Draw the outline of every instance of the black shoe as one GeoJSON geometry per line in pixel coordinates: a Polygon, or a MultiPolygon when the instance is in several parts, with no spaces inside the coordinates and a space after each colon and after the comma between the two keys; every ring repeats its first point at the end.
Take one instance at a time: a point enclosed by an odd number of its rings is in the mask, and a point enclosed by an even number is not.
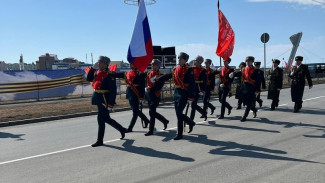
{"type": "Polygon", "coordinates": [[[204,116],[204,121],[208,120],[207,119],[207,115],[204,116]]]}
{"type": "Polygon", "coordinates": [[[275,109],[275,107],[271,107],[271,111],[274,111],[275,109]]]}
{"type": "Polygon", "coordinates": [[[300,111],[298,110],[300,109],[296,108],[294,109],[294,113],[296,113],[300,111]]]}
{"type": "Polygon", "coordinates": [[[125,134],[127,131],[126,127],[125,129],[124,127],[123,131],[119,132],[121,133],[121,138],[119,139],[124,139],[125,135],[125,134]]]}
{"type": "Polygon", "coordinates": [[[253,114],[253,118],[256,118],[257,114],[257,111],[254,111],[253,114]]]}
{"type": "Polygon", "coordinates": [[[153,135],[153,132],[150,131],[145,134],[143,135],[148,136],[153,135]]]}
{"type": "Polygon", "coordinates": [[[188,133],[191,133],[193,129],[194,125],[195,127],[195,122],[193,125],[189,125],[189,129],[188,133]]]}
{"type": "Polygon", "coordinates": [[[241,106],[237,106],[236,110],[237,109],[238,110],[242,108],[241,106]]]}
{"type": "Polygon", "coordinates": [[[214,113],[215,109],[216,108],[212,109],[211,110],[210,116],[211,115],[214,113]]]}
{"type": "Polygon", "coordinates": [[[167,128],[168,123],[169,125],[169,121],[166,121],[164,124],[164,129],[162,130],[166,130],[167,128]]]}
{"type": "Polygon", "coordinates": [[[239,121],[244,122],[246,121],[246,117],[241,117],[243,118],[239,121]]]}
{"type": "Polygon", "coordinates": [[[103,145],[103,142],[101,141],[96,141],[95,143],[90,146],[94,147],[101,146],[103,145]]]}
{"type": "Polygon", "coordinates": [[[224,116],[219,116],[218,119],[224,119],[224,116]]]}
{"type": "Polygon", "coordinates": [[[232,107],[228,108],[228,115],[232,114],[231,113],[232,107]]]}
{"type": "Polygon", "coordinates": [[[173,139],[175,140],[179,140],[183,138],[183,137],[178,135],[173,139]]]}
{"type": "Polygon", "coordinates": [[[126,133],[133,132],[133,130],[129,128],[126,130],[126,133]]]}

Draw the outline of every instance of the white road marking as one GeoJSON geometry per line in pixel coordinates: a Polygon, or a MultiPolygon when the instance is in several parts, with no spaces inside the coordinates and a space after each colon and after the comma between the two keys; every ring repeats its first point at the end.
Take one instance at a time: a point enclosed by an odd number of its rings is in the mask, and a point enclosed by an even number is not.
{"type": "MultiPolygon", "coordinates": [[[[90,147],[90,145],[83,145],[85,146],[80,146],[72,148],[56,151],[48,153],[41,154],[27,157],[18,159],[16,159],[8,161],[0,162],[0,165],[2,165],[16,162],[20,161],[27,160],[35,158],[42,157],[46,156],[60,153],[74,150],[78,149],[87,148],[85,147],[90,147]]],[[[302,100],[305,101],[313,100],[317,99],[325,97],[325,96],[318,96],[320,97],[316,97],[308,99],[302,100]]],[[[103,143],[107,143],[114,142],[119,140],[121,139],[114,139],[112,140],[106,141],[103,143]]],[[[200,121],[202,122],[197,122],[197,124],[200,124],[208,122],[209,121],[200,121]]],[[[178,127],[172,127],[167,129],[166,130],[176,129],[178,127]]],[[[210,119],[210,121],[213,120],[219,120],[216,118],[212,118],[214,119],[210,119]]],[[[278,106],[284,106],[289,104],[282,104],[278,106]]],[[[159,130],[162,131],[164,130],[159,130]]]]}

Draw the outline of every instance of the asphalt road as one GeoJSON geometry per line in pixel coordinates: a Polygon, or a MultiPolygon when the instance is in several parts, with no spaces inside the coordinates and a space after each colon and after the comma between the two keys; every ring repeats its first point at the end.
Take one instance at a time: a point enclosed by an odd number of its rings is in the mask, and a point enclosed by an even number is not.
{"type": "MultiPolygon", "coordinates": [[[[133,133],[128,133],[125,140],[119,140],[120,134],[111,127],[106,124],[105,146],[94,148],[90,147],[91,143],[95,142],[97,134],[97,125],[96,116],[91,116],[0,128],[0,182],[6,183],[29,182],[115,182],[219,182],[226,183],[245,182],[249,183],[256,182],[302,182],[325,182],[325,85],[316,85],[310,91],[306,86],[303,107],[300,113],[293,113],[293,104],[290,98],[290,89],[285,89],[281,91],[279,108],[271,112],[269,107],[271,102],[266,99],[266,92],[262,92],[263,106],[259,111],[256,118],[252,119],[252,112],[245,123],[239,121],[245,110],[235,110],[236,101],[233,97],[228,100],[234,108],[231,115],[219,121],[215,115],[220,113],[220,104],[216,101],[212,101],[217,107],[214,115],[209,116],[208,121],[204,122],[197,113],[195,120],[197,124],[191,134],[185,133],[183,140],[174,142],[173,138],[176,134],[176,118],[173,106],[162,106],[157,110],[171,121],[167,130],[162,132],[163,125],[157,121],[157,131],[155,136],[147,137],[143,134],[148,130],[142,128],[140,120],[138,120],[133,133]]],[[[111,116],[127,128],[131,117],[131,111],[115,112],[111,116]]],[[[147,116],[149,111],[143,110],[147,116]]]]}

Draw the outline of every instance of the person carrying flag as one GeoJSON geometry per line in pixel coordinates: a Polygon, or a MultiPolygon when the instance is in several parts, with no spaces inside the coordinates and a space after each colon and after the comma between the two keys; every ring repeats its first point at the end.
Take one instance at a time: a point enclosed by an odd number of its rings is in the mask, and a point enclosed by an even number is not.
{"type": "Polygon", "coordinates": [[[147,117],[140,111],[140,107],[139,106],[143,104],[145,92],[145,73],[142,73],[133,66],[133,64],[130,64],[130,70],[124,73],[117,73],[114,75],[118,78],[124,78],[127,85],[126,94],[126,98],[128,99],[133,113],[127,132],[132,132],[135,124],[137,120],[138,116],[144,121],[144,128],[147,128],[149,121],[147,117]]]}
{"type": "Polygon", "coordinates": [[[87,75],[87,81],[90,81],[93,87],[94,91],[92,97],[92,104],[97,105],[98,111],[97,119],[98,121],[98,132],[97,141],[90,146],[95,147],[103,145],[103,141],[105,130],[105,122],[112,126],[114,128],[118,130],[121,134],[121,139],[125,138],[126,129],[110,117],[110,112],[113,108],[115,103],[116,95],[116,80],[115,78],[108,69],[110,63],[110,59],[105,56],[100,56],[97,63],[94,65],[100,69],[96,70],[95,68],[88,68],[85,70],[87,75]]]}
{"type": "Polygon", "coordinates": [[[169,122],[167,119],[156,111],[160,101],[160,96],[162,87],[164,86],[165,80],[160,80],[159,78],[163,75],[159,70],[159,69],[161,65],[161,61],[157,59],[153,59],[151,63],[152,67],[152,71],[148,71],[146,79],[147,87],[146,97],[148,101],[150,120],[149,126],[149,130],[145,135],[145,136],[149,136],[154,134],[155,120],[156,118],[162,122],[164,126],[164,130],[166,129],[169,122]]]}
{"type": "Polygon", "coordinates": [[[230,57],[226,60],[224,60],[224,66],[220,71],[216,71],[219,73],[220,82],[218,96],[219,94],[219,101],[221,104],[221,112],[219,117],[218,118],[218,119],[222,119],[224,118],[225,108],[229,109],[228,110],[228,115],[232,114],[231,113],[232,107],[226,100],[226,99],[228,95],[231,90],[231,85],[233,81],[234,75],[234,69],[232,68],[230,68],[229,63],[231,62],[231,58],[230,57]]]}

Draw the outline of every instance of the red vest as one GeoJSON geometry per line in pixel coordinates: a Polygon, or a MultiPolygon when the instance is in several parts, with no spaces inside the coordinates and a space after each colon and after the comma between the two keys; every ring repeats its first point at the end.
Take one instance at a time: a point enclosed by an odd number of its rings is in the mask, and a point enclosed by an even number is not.
{"type": "Polygon", "coordinates": [[[244,83],[245,82],[247,82],[253,85],[254,85],[254,80],[252,80],[251,76],[255,70],[255,68],[253,67],[245,67],[243,70],[242,75],[244,83]]]}
{"type": "Polygon", "coordinates": [[[109,72],[105,71],[98,70],[95,75],[95,78],[93,82],[92,83],[93,89],[97,90],[101,90],[100,89],[101,84],[104,79],[108,74],[108,73],[109,72]]]}
{"type": "Polygon", "coordinates": [[[134,86],[133,82],[135,78],[138,73],[138,71],[131,70],[125,73],[125,79],[126,83],[130,88],[131,86],[132,91],[139,97],[139,93],[135,86],[134,86]]]}
{"type": "Polygon", "coordinates": [[[211,69],[206,69],[207,81],[207,83],[205,84],[210,85],[211,81],[209,79],[209,75],[212,74],[210,73],[214,71],[210,68],[211,69]]]}
{"type": "Polygon", "coordinates": [[[195,81],[198,81],[198,79],[200,75],[200,73],[205,69],[202,67],[198,67],[194,66],[196,67],[192,67],[194,72],[195,81]]]}
{"type": "MultiPolygon", "coordinates": [[[[159,72],[153,71],[149,71],[151,72],[148,72],[147,77],[147,84],[148,90],[150,93],[150,88],[154,86],[156,84],[151,82],[151,78],[155,77],[154,76],[158,77],[162,74],[159,72]]],[[[161,90],[155,92],[156,96],[159,96],[161,92],[161,90]]]]}
{"type": "Polygon", "coordinates": [[[174,68],[173,74],[175,86],[187,90],[187,86],[185,86],[184,81],[184,77],[186,72],[188,68],[189,67],[184,66],[186,67],[176,66],[178,67],[174,68]]]}
{"type": "Polygon", "coordinates": [[[220,78],[222,82],[222,83],[226,83],[227,81],[226,76],[229,74],[230,70],[229,68],[224,67],[221,69],[220,78]]]}

